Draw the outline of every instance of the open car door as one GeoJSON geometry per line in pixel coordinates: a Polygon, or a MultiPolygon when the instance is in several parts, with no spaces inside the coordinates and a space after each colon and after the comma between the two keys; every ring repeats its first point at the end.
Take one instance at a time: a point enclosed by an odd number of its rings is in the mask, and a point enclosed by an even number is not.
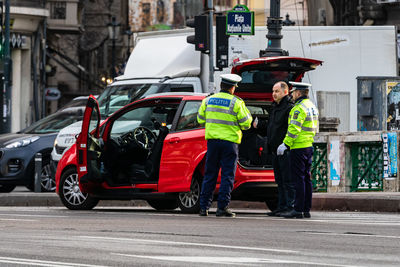
{"type": "Polygon", "coordinates": [[[77,150],[78,174],[79,180],[80,185],[86,184],[90,182],[100,182],[101,178],[100,171],[99,172],[101,161],[100,163],[101,149],[99,134],[100,115],[98,103],[94,96],[90,95],[88,100],[84,114],[82,125],[81,132],[78,137],[76,142],[77,150]]]}

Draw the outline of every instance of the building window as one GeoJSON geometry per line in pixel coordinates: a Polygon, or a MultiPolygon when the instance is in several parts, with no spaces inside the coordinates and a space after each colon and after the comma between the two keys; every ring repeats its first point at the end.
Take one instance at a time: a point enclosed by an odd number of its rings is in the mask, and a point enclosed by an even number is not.
{"type": "Polygon", "coordinates": [[[142,20],[142,29],[145,30],[146,28],[147,27],[151,25],[151,19],[150,14],[151,8],[150,3],[142,3],[142,11],[143,15],[142,20]]]}
{"type": "Polygon", "coordinates": [[[157,3],[157,19],[159,23],[164,23],[165,10],[163,9],[165,8],[164,1],[159,0],[157,3]]]}
{"type": "Polygon", "coordinates": [[[66,2],[51,2],[51,19],[66,19],[66,2]]]}

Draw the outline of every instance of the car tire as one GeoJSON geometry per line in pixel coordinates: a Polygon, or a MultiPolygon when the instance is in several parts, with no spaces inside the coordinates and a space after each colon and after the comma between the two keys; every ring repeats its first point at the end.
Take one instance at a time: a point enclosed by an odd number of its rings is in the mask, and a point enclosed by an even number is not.
{"type": "MultiPolygon", "coordinates": [[[[51,173],[50,156],[48,155],[43,157],[42,161],[41,178],[41,192],[54,192],[56,188],[55,179],[52,177],[51,173]]],[[[31,182],[30,184],[26,186],[30,191],[34,191],[35,175],[35,168],[33,164],[32,173],[33,173],[31,182]]]]}
{"type": "Polygon", "coordinates": [[[265,200],[265,202],[269,210],[273,211],[277,209],[278,207],[278,198],[273,198],[265,200]]]}
{"type": "Polygon", "coordinates": [[[8,193],[12,191],[16,188],[16,185],[0,185],[0,193],[8,193]]]}
{"type": "Polygon", "coordinates": [[[44,192],[54,192],[56,188],[56,186],[55,179],[52,177],[51,168],[50,158],[48,157],[47,157],[43,159],[43,164],[41,172],[41,191],[44,192]]]}
{"type": "Polygon", "coordinates": [[[59,187],[59,196],[64,206],[71,210],[89,210],[94,208],[98,203],[99,199],[92,197],[86,193],[82,193],[79,187],[79,183],[78,176],[76,169],[70,168],[64,172],[61,176],[59,187]]]}
{"type": "Polygon", "coordinates": [[[153,208],[157,210],[173,210],[177,208],[178,206],[178,204],[177,199],[158,199],[154,200],[147,200],[147,203],[153,208]]]}
{"type": "Polygon", "coordinates": [[[185,192],[179,193],[177,198],[179,207],[183,213],[198,213],[200,210],[200,195],[202,183],[202,175],[198,174],[194,176],[189,192],[185,192]]]}

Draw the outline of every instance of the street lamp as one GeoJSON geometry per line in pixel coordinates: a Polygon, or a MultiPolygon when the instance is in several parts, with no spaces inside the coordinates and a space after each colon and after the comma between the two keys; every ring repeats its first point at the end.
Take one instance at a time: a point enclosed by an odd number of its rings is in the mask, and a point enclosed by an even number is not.
{"type": "Polygon", "coordinates": [[[112,79],[114,79],[116,75],[115,68],[115,43],[119,36],[120,28],[120,23],[117,23],[116,20],[115,16],[113,16],[110,23],[107,24],[109,35],[109,37],[112,41],[112,69],[111,71],[112,79]]]}
{"type": "Polygon", "coordinates": [[[128,37],[127,53],[126,58],[129,59],[130,53],[130,43],[131,37],[133,33],[130,28],[129,29],[125,31],[125,33],[128,37]]]}

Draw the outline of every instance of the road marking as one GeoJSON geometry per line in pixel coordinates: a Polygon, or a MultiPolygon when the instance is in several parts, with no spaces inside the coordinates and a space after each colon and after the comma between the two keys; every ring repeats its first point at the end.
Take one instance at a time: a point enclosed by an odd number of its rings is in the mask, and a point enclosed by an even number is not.
{"type": "Polygon", "coordinates": [[[214,257],[202,256],[204,257],[196,256],[155,256],[139,255],[135,255],[115,253],[110,253],[115,255],[122,256],[140,258],[157,260],[164,261],[173,261],[198,263],[219,264],[225,264],[229,265],[234,264],[238,264],[242,265],[246,264],[259,264],[263,263],[274,264],[284,264],[307,265],[329,266],[346,267],[360,267],[360,265],[350,265],[334,264],[314,262],[300,261],[287,260],[283,260],[267,258],[260,258],[238,257],[214,257]]]}
{"type": "Polygon", "coordinates": [[[2,257],[0,257],[0,262],[3,263],[8,263],[33,266],[47,266],[52,267],[50,266],[65,267],[72,266],[93,267],[105,267],[107,266],[101,265],[94,265],[88,264],[76,263],[53,261],[46,261],[30,259],[22,258],[2,257]]]}
{"type": "Polygon", "coordinates": [[[327,233],[307,232],[303,232],[303,233],[316,235],[320,235],[341,236],[357,236],[362,237],[383,238],[400,239],[400,236],[392,236],[376,235],[372,234],[354,233],[327,233]]]}
{"type": "Polygon", "coordinates": [[[182,246],[180,245],[189,246],[197,246],[206,247],[221,248],[236,249],[243,250],[264,251],[272,252],[287,253],[300,253],[299,251],[289,250],[273,249],[267,248],[253,247],[233,246],[213,244],[202,243],[180,242],[175,241],[153,240],[142,239],[126,238],[101,237],[89,236],[79,236],[79,238],[84,239],[97,239],[115,241],[127,241],[136,242],[141,244],[145,242],[148,243],[164,244],[182,246]]]}
{"type": "Polygon", "coordinates": [[[0,213],[0,216],[7,216],[24,217],[35,217],[52,218],[64,218],[69,216],[57,215],[48,215],[32,214],[18,214],[0,213]]]}
{"type": "Polygon", "coordinates": [[[7,219],[1,218],[0,221],[14,221],[29,222],[35,222],[38,220],[26,219],[7,219]]]}

